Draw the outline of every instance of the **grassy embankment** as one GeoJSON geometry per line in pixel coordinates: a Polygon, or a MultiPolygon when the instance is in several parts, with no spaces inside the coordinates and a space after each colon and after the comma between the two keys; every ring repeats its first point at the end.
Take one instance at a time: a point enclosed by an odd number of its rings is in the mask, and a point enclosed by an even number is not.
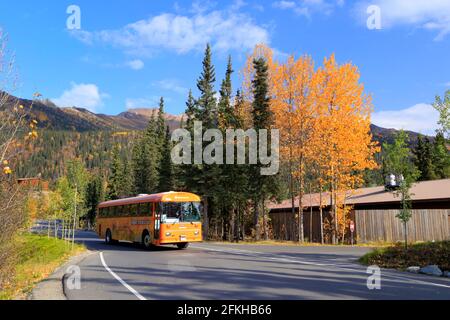
{"type": "Polygon", "coordinates": [[[450,271],[450,241],[443,241],[441,242],[427,242],[410,245],[407,251],[405,249],[403,244],[398,244],[393,246],[382,248],[378,248],[360,258],[360,263],[367,265],[376,265],[381,267],[399,269],[403,270],[411,266],[415,266],[424,267],[430,265],[438,265],[442,271],[450,271]]]}
{"type": "Polygon", "coordinates": [[[47,277],[59,266],[71,256],[78,254],[84,251],[85,247],[81,245],[75,244],[73,251],[71,245],[62,240],[43,236],[28,234],[17,235],[16,245],[17,261],[15,267],[15,273],[10,283],[3,289],[0,288],[0,300],[21,299],[26,298],[36,284],[47,277]]]}

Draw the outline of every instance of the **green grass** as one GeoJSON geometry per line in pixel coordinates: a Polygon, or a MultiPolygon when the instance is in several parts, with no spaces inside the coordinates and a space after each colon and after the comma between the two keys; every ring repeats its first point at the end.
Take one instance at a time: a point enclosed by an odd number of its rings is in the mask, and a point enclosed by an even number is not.
{"type": "Polygon", "coordinates": [[[365,255],[359,259],[360,263],[367,265],[377,265],[386,268],[405,269],[411,266],[416,266],[423,267],[429,265],[438,265],[442,271],[450,271],[450,241],[444,241],[440,242],[426,242],[414,244],[409,246],[408,250],[405,249],[403,244],[397,244],[393,246],[375,249],[371,252],[365,255]]]}
{"type": "Polygon", "coordinates": [[[44,236],[28,234],[17,235],[16,246],[16,251],[17,255],[15,268],[15,273],[11,282],[7,287],[0,291],[0,300],[21,299],[26,297],[37,283],[47,277],[59,266],[71,256],[78,254],[85,250],[84,246],[75,244],[73,251],[72,246],[61,240],[44,236]]]}

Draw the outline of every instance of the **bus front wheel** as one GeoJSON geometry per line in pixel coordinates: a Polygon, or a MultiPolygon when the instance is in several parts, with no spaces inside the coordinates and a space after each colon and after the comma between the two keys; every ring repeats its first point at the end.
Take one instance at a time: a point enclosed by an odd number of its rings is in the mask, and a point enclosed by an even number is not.
{"type": "Polygon", "coordinates": [[[178,249],[183,250],[183,249],[187,249],[189,245],[189,243],[181,243],[177,244],[178,249]]]}

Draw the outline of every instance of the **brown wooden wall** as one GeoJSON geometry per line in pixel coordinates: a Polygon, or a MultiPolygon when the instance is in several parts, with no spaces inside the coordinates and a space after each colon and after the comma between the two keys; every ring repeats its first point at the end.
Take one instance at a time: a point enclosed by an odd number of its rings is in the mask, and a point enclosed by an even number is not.
{"type": "MultiPolygon", "coordinates": [[[[297,238],[296,218],[293,216],[291,211],[282,211],[278,212],[270,213],[272,233],[275,240],[295,241],[299,238],[297,238]]],[[[304,231],[304,236],[306,240],[314,242],[320,243],[320,215],[319,211],[313,211],[312,216],[310,211],[306,210],[303,215],[304,231]],[[311,233],[311,215],[312,217],[312,236],[311,233]]],[[[329,212],[324,210],[322,215],[324,220],[329,217],[329,212]]]]}
{"type": "MultiPolygon", "coordinates": [[[[396,209],[367,209],[363,210],[355,210],[356,228],[356,238],[359,243],[372,242],[372,241],[395,242],[404,240],[404,228],[402,223],[396,216],[400,211],[396,209]]],[[[407,223],[408,241],[436,241],[449,239],[449,221],[450,209],[413,209],[411,220],[407,223]]]]}
{"type": "MultiPolygon", "coordinates": [[[[355,235],[355,242],[363,243],[372,242],[395,242],[404,240],[404,234],[402,222],[396,217],[400,209],[353,209],[350,219],[356,222],[355,235]]],[[[408,226],[408,236],[410,241],[426,241],[450,239],[450,209],[413,209],[413,214],[408,226]]],[[[290,210],[288,211],[282,210],[270,213],[272,234],[274,240],[296,241],[297,239],[296,221],[290,210]]],[[[312,240],[312,242],[320,242],[320,216],[317,210],[313,211],[312,218],[312,235],[310,235],[310,211],[304,210],[304,233],[305,239],[312,240]]],[[[323,210],[323,220],[329,218],[329,211],[323,210]]],[[[350,242],[350,233],[348,229],[345,236],[346,242],[350,242]]],[[[325,232],[325,242],[330,243],[331,239],[325,232]]]]}

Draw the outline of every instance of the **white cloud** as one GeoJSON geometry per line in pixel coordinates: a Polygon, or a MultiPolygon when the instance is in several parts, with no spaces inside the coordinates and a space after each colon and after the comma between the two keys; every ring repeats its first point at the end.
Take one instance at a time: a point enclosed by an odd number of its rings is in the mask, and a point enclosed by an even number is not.
{"type": "Polygon", "coordinates": [[[408,130],[430,135],[434,135],[436,130],[438,127],[437,123],[439,118],[438,112],[429,104],[421,103],[408,108],[400,110],[383,111],[375,112],[372,116],[372,121],[375,125],[386,128],[401,129],[408,130]]]}
{"type": "Polygon", "coordinates": [[[273,2],[273,7],[284,10],[291,10],[297,14],[303,16],[310,18],[312,14],[317,13],[321,13],[327,15],[331,14],[335,9],[337,7],[343,7],[345,4],[345,0],[290,0],[282,0],[273,2]]]}
{"type": "Polygon", "coordinates": [[[224,51],[233,50],[244,50],[253,48],[256,43],[269,43],[269,33],[265,28],[256,24],[248,15],[231,10],[217,11],[206,13],[202,11],[194,13],[190,16],[166,13],[143,20],[136,21],[116,30],[104,30],[95,32],[81,31],[72,32],[73,36],[88,44],[105,43],[115,46],[135,55],[148,55],[159,49],[172,50],[180,54],[195,51],[203,51],[206,43],[211,43],[213,49],[224,51]]]}
{"type": "Polygon", "coordinates": [[[162,79],[164,80],[156,81],[152,84],[164,90],[175,92],[181,94],[186,94],[187,96],[188,90],[188,89],[179,84],[179,81],[175,79],[162,79]]]}
{"type": "Polygon", "coordinates": [[[278,2],[274,2],[273,6],[277,8],[284,9],[291,9],[295,7],[296,7],[297,4],[293,1],[276,1],[278,2]]]}
{"type": "Polygon", "coordinates": [[[446,35],[450,33],[450,0],[372,0],[357,3],[357,7],[359,12],[367,17],[366,10],[369,5],[376,5],[380,7],[381,11],[382,27],[387,28],[403,25],[417,27],[437,31],[437,35],[434,40],[442,40],[446,35]]]}
{"type": "Polygon", "coordinates": [[[96,112],[97,108],[103,106],[103,99],[108,97],[108,95],[100,92],[99,88],[94,84],[82,84],[71,83],[71,88],[64,91],[62,95],[58,98],[51,99],[52,102],[61,107],[78,107],[85,108],[93,112],[96,112]]]}
{"type": "Polygon", "coordinates": [[[131,109],[148,108],[156,108],[159,102],[160,97],[159,97],[153,96],[155,97],[147,98],[129,98],[125,100],[126,108],[127,110],[131,109]]]}
{"type": "Polygon", "coordinates": [[[134,60],[128,61],[124,64],[134,70],[139,70],[143,69],[145,65],[143,61],[139,59],[134,60]]]}

